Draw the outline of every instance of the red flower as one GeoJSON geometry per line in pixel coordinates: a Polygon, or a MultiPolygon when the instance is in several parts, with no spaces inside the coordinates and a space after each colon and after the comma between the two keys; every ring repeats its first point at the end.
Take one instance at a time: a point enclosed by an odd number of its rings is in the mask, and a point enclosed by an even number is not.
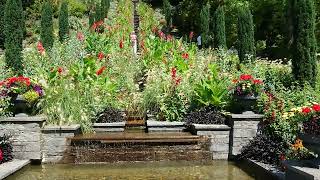
{"type": "Polygon", "coordinates": [[[240,76],[240,80],[250,80],[254,78],[252,76],[247,74],[244,74],[240,76]]]}
{"type": "Polygon", "coordinates": [[[101,20],[99,21],[94,23],[91,28],[93,30],[97,30],[97,28],[99,28],[103,23],[103,21],[101,20]]]}
{"type": "Polygon", "coordinates": [[[320,104],[314,104],[312,107],[312,109],[316,112],[320,112],[320,104]]]}
{"type": "Polygon", "coordinates": [[[96,75],[101,75],[104,71],[106,68],[107,67],[103,66],[98,70],[96,71],[96,75]]]}
{"type": "Polygon", "coordinates": [[[45,50],[41,42],[39,41],[37,45],[38,52],[42,55],[45,53],[45,50]]]}
{"type": "Polygon", "coordinates": [[[171,68],[171,76],[173,80],[176,79],[176,73],[177,71],[175,67],[171,68]]]}
{"type": "Polygon", "coordinates": [[[167,41],[169,41],[173,40],[173,36],[169,34],[168,36],[167,34],[167,41]]]}
{"type": "Polygon", "coordinates": [[[187,53],[183,53],[182,56],[182,58],[186,60],[187,59],[189,59],[189,54],[187,53]]]}
{"type": "Polygon", "coordinates": [[[58,67],[57,73],[58,72],[60,74],[62,74],[63,70],[63,68],[62,67],[58,67]]]}
{"type": "Polygon", "coordinates": [[[0,147],[0,163],[3,159],[3,153],[0,147]]]}
{"type": "Polygon", "coordinates": [[[303,107],[305,108],[302,108],[302,113],[306,115],[310,113],[311,112],[311,108],[307,107],[303,107]]]}
{"type": "Polygon", "coordinates": [[[120,49],[122,49],[124,47],[123,40],[120,40],[119,45],[120,49]]]}
{"type": "Polygon", "coordinates": [[[233,79],[232,82],[234,83],[238,83],[238,79],[233,79]]]}
{"type": "Polygon", "coordinates": [[[84,39],[84,34],[81,32],[77,32],[77,38],[79,41],[83,41],[84,39]]]}
{"type": "Polygon", "coordinates": [[[258,79],[256,79],[252,81],[254,82],[252,83],[257,84],[263,84],[263,81],[258,79]]]}
{"type": "Polygon", "coordinates": [[[281,154],[280,157],[281,162],[282,161],[286,160],[286,159],[285,155],[281,154]]]}
{"type": "Polygon", "coordinates": [[[176,78],[175,84],[176,86],[180,84],[182,79],[180,76],[177,80],[176,78]]]}
{"type": "Polygon", "coordinates": [[[99,52],[97,56],[99,60],[101,60],[105,57],[104,56],[103,52],[99,52]]]}
{"type": "Polygon", "coordinates": [[[162,39],[166,39],[166,35],[160,30],[158,32],[158,36],[162,39]]]}

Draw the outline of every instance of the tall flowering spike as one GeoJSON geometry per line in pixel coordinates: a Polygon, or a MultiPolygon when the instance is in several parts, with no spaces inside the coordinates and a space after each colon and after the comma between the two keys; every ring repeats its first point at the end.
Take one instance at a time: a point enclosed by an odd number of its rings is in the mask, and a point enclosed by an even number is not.
{"type": "Polygon", "coordinates": [[[77,39],[82,42],[83,40],[84,42],[84,34],[81,32],[77,32],[77,39]]]}
{"type": "Polygon", "coordinates": [[[99,60],[101,60],[105,57],[104,56],[103,52],[99,52],[97,56],[99,60]]]}
{"type": "Polygon", "coordinates": [[[192,40],[194,36],[194,32],[192,30],[189,34],[189,39],[192,40]]]}
{"type": "Polygon", "coordinates": [[[37,45],[38,52],[42,55],[45,53],[45,50],[41,42],[39,41],[37,45]]]}
{"type": "Polygon", "coordinates": [[[120,40],[119,45],[119,46],[121,50],[124,46],[123,40],[120,40]]]}
{"type": "Polygon", "coordinates": [[[171,70],[171,76],[174,81],[176,79],[176,75],[177,69],[174,67],[172,67],[171,70]]]}
{"type": "Polygon", "coordinates": [[[96,75],[98,75],[98,76],[102,74],[106,68],[107,67],[103,66],[98,70],[96,71],[96,75]]]}

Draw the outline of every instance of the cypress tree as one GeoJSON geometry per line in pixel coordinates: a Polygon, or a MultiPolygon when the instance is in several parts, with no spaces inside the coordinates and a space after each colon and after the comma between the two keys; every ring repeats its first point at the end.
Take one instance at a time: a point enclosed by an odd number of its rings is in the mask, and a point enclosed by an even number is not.
{"type": "Polygon", "coordinates": [[[16,75],[23,75],[23,71],[22,60],[23,62],[21,50],[22,52],[23,30],[21,24],[21,8],[19,8],[19,2],[16,0],[7,0],[7,1],[5,5],[4,20],[5,24],[4,24],[5,46],[6,49],[5,54],[6,66],[12,69],[16,75]]]}
{"type": "Polygon", "coordinates": [[[59,37],[60,41],[62,41],[68,36],[69,30],[68,12],[68,5],[66,1],[63,1],[60,8],[59,21],[59,37]]]}
{"type": "Polygon", "coordinates": [[[219,6],[215,12],[214,30],[215,43],[216,47],[221,48],[227,48],[226,43],[225,26],[225,15],[223,6],[219,6]]]}
{"type": "Polygon", "coordinates": [[[19,12],[20,18],[20,24],[22,27],[23,33],[23,37],[25,37],[27,32],[25,24],[25,16],[22,4],[22,0],[17,0],[17,4],[19,9],[20,14],[19,12]]]}
{"type": "Polygon", "coordinates": [[[163,8],[162,10],[165,17],[166,23],[167,23],[167,27],[170,27],[172,22],[172,10],[171,5],[169,1],[170,0],[163,0],[163,8]]]}
{"type": "Polygon", "coordinates": [[[5,4],[5,0],[0,0],[0,48],[3,48],[4,46],[5,35],[4,34],[4,16],[5,4]]]}
{"type": "Polygon", "coordinates": [[[101,0],[101,7],[102,11],[103,19],[107,17],[110,6],[110,0],[101,0]]]}
{"type": "Polygon", "coordinates": [[[99,2],[96,6],[95,19],[96,22],[105,19],[103,18],[102,7],[100,3],[99,2]]]}
{"type": "Polygon", "coordinates": [[[317,47],[315,33],[315,19],[316,17],[315,12],[315,8],[313,0],[296,0],[293,4],[293,29],[292,60],[292,71],[296,80],[301,83],[307,82],[314,87],[315,84],[317,71],[316,73],[317,66],[316,61],[316,49],[317,47]]]}
{"type": "Polygon", "coordinates": [[[92,11],[92,9],[89,13],[89,25],[90,27],[88,28],[91,28],[95,21],[95,15],[92,11]]]}
{"type": "Polygon", "coordinates": [[[50,0],[45,1],[42,8],[41,25],[41,41],[45,49],[50,49],[53,45],[54,41],[53,26],[53,13],[52,6],[50,0]]]}
{"type": "Polygon", "coordinates": [[[255,59],[255,50],[254,31],[253,18],[250,10],[247,6],[243,6],[243,7],[239,9],[238,20],[238,51],[239,59],[241,63],[253,62],[255,59]]]}
{"type": "Polygon", "coordinates": [[[200,22],[199,26],[200,26],[201,37],[202,43],[205,47],[209,45],[210,39],[209,31],[210,29],[209,25],[210,21],[210,10],[209,12],[210,6],[208,4],[206,5],[204,5],[200,13],[200,22]]]}

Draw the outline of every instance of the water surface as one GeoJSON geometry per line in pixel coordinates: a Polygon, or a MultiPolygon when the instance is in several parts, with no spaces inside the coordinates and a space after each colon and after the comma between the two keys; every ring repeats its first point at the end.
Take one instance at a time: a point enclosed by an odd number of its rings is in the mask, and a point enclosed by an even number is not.
{"type": "Polygon", "coordinates": [[[127,163],[99,164],[73,165],[63,165],[65,164],[53,165],[48,164],[42,165],[29,165],[8,178],[8,180],[119,180],[175,180],[215,180],[213,179],[221,180],[247,180],[254,179],[237,167],[233,162],[223,161],[214,161],[209,163],[185,162],[149,162],[127,163]]]}

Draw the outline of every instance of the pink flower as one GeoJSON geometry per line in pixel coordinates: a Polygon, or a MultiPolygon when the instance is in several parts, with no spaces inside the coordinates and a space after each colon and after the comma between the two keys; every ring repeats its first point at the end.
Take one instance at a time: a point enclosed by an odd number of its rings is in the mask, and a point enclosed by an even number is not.
{"type": "Polygon", "coordinates": [[[166,35],[160,30],[158,32],[158,36],[162,39],[166,39],[166,35]]]}
{"type": "Polygon", "coordinates": [[[45,50],[41,42],[39,41],[37,45],[38,52],[42,55],[45,53],[45,50]]]}
{"type": "Polygon", "coordinates": [[[192,30],[189,34],[189,38],[191,41],[194,35],[194,32],[192,30]]]}
{"type": "Polygon", "coordinates": [[[85,40],[84,39],[84,34],[81,32],[77,32],[77,36],[76,34],[78,40],[81,41],[85,40]]]}
{"type": "Polygon", "coordinates": [[[103,52],[99,52],[97,56],[99,60],[101,60],[105,57],[104,56],[103,52]]]}
{"type": "Polygon", "coordinates": [[[3,159],[3,153],[1,147],[0,150],[0,163],[3,159]]]}
{"type": "Polygon", "coordinates": [[[167,41],[172,41],[173,40],[173,36],[169,34],[168,36],[167,34],[167,41]]]}

